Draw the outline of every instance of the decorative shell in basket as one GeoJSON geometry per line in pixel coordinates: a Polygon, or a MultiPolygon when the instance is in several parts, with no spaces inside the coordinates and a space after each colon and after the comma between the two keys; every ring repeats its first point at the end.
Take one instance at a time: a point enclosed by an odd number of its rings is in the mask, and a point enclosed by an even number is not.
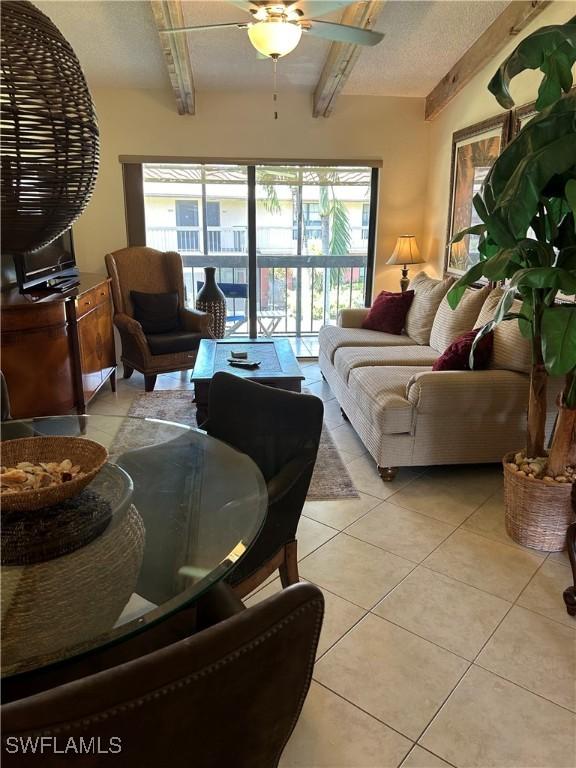
{"type": "Polygon", "coordinates": [[[0,491],[1,509],[7,511],[27,511],[55,505],[80,493],[93,479],[106,463],[108,452],[103,446],[96,442],[83,438],[60,436],[40,436],[3,441],[0,446],[1,456],[0,491]]]}

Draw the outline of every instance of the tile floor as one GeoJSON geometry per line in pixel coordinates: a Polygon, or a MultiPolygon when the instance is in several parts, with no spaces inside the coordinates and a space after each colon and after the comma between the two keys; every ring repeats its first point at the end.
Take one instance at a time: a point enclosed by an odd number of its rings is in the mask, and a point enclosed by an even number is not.
{"type": "MultiPolygon", "coordinates": [[[[565,553],[545,555],[513,544],[504,531],[501,481],[498,467],[411,468],[401,471],[395,481],[384,485],[356,433],[344,419],[314,360],[302,361],[307,387],[324,400],[326,423],[360,494],[360,499],[306,502],[298,533],[301,576],[319,585],[325,594],[326,611],[312,686],[300,720],[280,762],[283,768],[569,768],[576,765],[576,621],[566,614],[561,594],[572,576],[565,553]]],[[[144,390],[142,378],[135,374],[130,381],[120,381],[117,394],[101,393],[89,408],[92,413],[126,413],[135,394],[144,390]]],[[[159,376],[157,389],[181,389],[190,387],[186,373],[159,376]]],[[[276,578],[248,598],[251,605],[281,588],[276,578]]]]}

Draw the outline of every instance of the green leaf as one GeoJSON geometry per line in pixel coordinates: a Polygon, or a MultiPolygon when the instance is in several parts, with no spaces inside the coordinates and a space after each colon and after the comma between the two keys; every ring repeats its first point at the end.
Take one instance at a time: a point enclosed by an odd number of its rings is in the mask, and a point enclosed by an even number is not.
{"type": "Polygon", "coordinates": [[[451,238],[450,243],[451,245],[460,241],[466,236],[471,234],[476,235],[480,235],[484,233],[486,229],[486,224],[478,224],[480,225],[475,225],[462,230],[451,238]]]}
{"type": "Polygon", "coordinates": [[[576,179],[571,179],[566,183],[565,192],[566,199],[576,220],[576,179]]]}
{"type": "Polygon", "coordinates": [[[351,232],[348,211],[345,205],[341,200],[334,198],[332,203],[331,214],[331,228],[330,255],[345,255],[349,252],[351,241],[351,232]]]}
{"type": "MultiPolygon", "coordinates": [[[[495,209],[488,221],[488,230],[492,232],[490,224],[492,217],[516,239],[524,237],[537,210],[541,198],[547,185],[552,178],[576,166],[576,133],[551,137],[549,142],[533,150],[519,161],[511,177],[506,181],[501,193],[497,199],[495,209]]],[[[499,227],[494,233],[500,234],[501,229],[499,227]]]]}
{"type": "Polygon", "coordinates": [[[525,237],[539,208],[544,192],[553,180],[565,174],[574,174],[576,163],[576,91],[565,97],[529,122],[494,162],[485,180],[482,193],[485,201],[492,200],[486,220],[489,234],[499,243],[498,231],[492,227],[492,217],[497,218],[500,227],[512,233],[517,240],[525,237]]]}
{"type": "Polygon", "coordinates": [[[497,281],[508,278],[523,266],[516,260],[520,257],[518,248],[509,248],[502,250],[496,255],[491,258],[484,263],[484,268],[483,272],[485,277],[492,281],[497,281]]]}
{"type": "Polygon", "coordinates": [[[455,282],[448,292],[447,296],[447,300],[450,306],[453,310],[457,307],[462,297],[465,292],[466,288],[478,281],[483,275],[483,269],[485,262],[478,262],[471,267],[466,273],[455,282]]]}
{"type": "Polygon", "coordinates": [[[563,375],[576,368],[576,305],[563,305],[548,308],[544,310],[542,317],[541,331],[543,356],[547,371],[553,376],[563,375]]]}
{"type": "Polygon", "coordinates": [[[506,315],[511,307],[515,297],[515,290],[512,288],[507,288],[500,300],[498,305],[492,322],[494,327],[504,320],[506,315]]]}
{"type": "Polygon", "coordinates": [[[527,339],[531,339],[533,334],[532,335],[533,323],[532,325],[533,307],[532,294],[524,297],[520,313],[520,317],[518,319],[519,329],[523,337],[527,339]]]}
{"type": "Polygon", "coordinates": [[[538,267],[519,270],[513,277],[510,283],[511,287],[519,286],[536,289],[551,289],[560,290],[569,295],[576,293],[576,274],[565,269],[554,267],[538,267]]]}
{"type": "Polygon", "coordinates": [[[556,262],[556,266],[568,270],[576,270],[576,246],[569,246],[559,251],[556,262]]]}
{"type": "Polygon", "coordinates": [[[541,28],[522,40],[516,48],[499,68],[489,83],[488,88],[503,108],[510,109],[515,105],[509,90],[510,81],[520,73],[527,69],[541,69],[545,75],[541,91],[539,109],[551,103],[550,98],[557,99],[553,96],[560,88],[566,92],[570,89],[572,81],[570,69],[576,60],[576,17],[563,25],[554,25],[541,28]],[[568,62],[568,72],[564,61],[568,62]]]}
{"type": "Polygon", "coordinates": [[[540,85],[538,92],[538,98],[534,107],[540,111],[556,101],[561,97],[562,91],[568,92],[572,85],[571,63],[567,54],[568,48],[562,45],[553,56],[549,56],[542,64],[541,69],[545,76],[540,85]]]}

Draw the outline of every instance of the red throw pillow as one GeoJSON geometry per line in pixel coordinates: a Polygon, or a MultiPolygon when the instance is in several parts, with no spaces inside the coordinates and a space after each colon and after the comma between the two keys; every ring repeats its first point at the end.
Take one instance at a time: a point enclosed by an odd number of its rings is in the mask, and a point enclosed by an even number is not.
{"type": "Polygon", "coordinates": [[[414,295],[414,291],[410,290],[400,293],[394,293],[386,291],[382,291],[374,301],[367,316],[362,323],[362,328],[379,331],[397,335],[401,335],[405,325],[405,319],[413,299],[414,295]]]}
{"type": "MultiPolygon", "coordinates": [[[[473,342],[478,332],[477,328],[462,335],[455,340],[434,363],[432,369],[434,371],[461,370],[470,370],[469,360],[473,342]]],[[[492,354],[493,342],[493,332],[490,332],[480,340],[475,349],[474,354],[474,370],[479,370],[488,368],[492,354]]]]}

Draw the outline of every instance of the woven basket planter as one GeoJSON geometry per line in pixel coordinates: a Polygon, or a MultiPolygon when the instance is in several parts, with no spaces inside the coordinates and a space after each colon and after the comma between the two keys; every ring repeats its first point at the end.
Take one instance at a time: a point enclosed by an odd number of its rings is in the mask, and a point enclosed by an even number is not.
{"type": "Polygon", "coordinates": [[[514,461],[515,453],[508,453],[503,460],[504,476],[505,524],[507,533],[516,543],[541,551],[562,551],[566,545],[566,534],[568,527],[574,520],[571,502],[572,483],[553,483],[523,475],[506,465],[514,461]]]}

